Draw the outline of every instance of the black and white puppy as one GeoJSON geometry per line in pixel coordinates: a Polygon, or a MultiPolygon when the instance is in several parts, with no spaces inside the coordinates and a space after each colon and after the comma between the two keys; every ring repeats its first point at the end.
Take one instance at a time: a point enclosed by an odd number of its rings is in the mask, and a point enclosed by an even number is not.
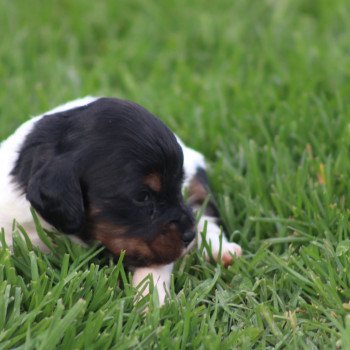
{"type": "Polygon", "coordinates": [[[226,265],[232,262],[232,255],[242,255],[240,246],[222,237],[222,247],[220,247],[220,230],[214,205],[210,201],[196,228],[193,212],[201,207],[208,195],[204,157],[199,153],[187,147],[157,118],[137,104],[119,99],[86,97],[65,104],[26,122],[0,146],[0,227],[4,227],[7,244],[12,245],[12,224],[14,219],[26,229],[33,243],[45,249],[36,232],[30,210],[31,206],[37,211],[45,228],[50,230],[54,229],[86,243],[98,240],[116,257],[125,250],[125,262],[134,269],[133,282],[136,287],[148,274],[152,275],[162,305],[169,285],[173,263],[194,245],[197,231],[197,244],[201,247],[202,231],[206,226],[206,239],[214,258],[218,259],[220,248],[222,262],[226,265]],[[188,200],[185,204],[182,192],[187,187],[188,200]]]}

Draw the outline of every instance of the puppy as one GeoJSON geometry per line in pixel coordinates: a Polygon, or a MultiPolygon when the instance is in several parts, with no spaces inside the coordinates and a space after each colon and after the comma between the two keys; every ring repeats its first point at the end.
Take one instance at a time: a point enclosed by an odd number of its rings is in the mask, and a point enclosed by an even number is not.
{"type": "Polygon", "coordinates": [[[137,104],[119,99],[86,97],[65,104],[26,122],[0,146],[0,227],[4,227],[7,244],[12,245],[12,224],[14,219],[26,229],[33,243],[45,250],[45,246],[37,236],[30,209],[31,205],[37,212],[45,229],[58,231],[87,244],[92,241],[98,241],[116,256],[125,251],[125,263],[134,268],[133,283],[136,287],[151,273],[162,305],[169,285],[173,263],[193,246],[197,235],[197,245],[201,247],[203,236],[201,232],[206,229],[205,238],[214,258],[218,261],[220,250],[223,265],[231,264],[233,255],[241,256],[241,247],[234,243],[229,243],[225,236],[220,237],[217,211],[212,202],[208,202],[205,210],[196,227],[193,211],[199,210],[208,197],[209,192],[205,169],[204,157],[199,153],[187,147],[157,118],[137,104]],[[184,189],[188,196],[186,204],[182,193],[184,189]]]}

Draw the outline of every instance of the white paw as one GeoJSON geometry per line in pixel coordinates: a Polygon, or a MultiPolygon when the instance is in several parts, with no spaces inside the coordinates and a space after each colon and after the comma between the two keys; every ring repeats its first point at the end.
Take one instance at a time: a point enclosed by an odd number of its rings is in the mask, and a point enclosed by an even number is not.
{"type": "Polygon", "coordinates": [[[135,302],[136,303],[143,297],[149,294],[150,283],[152,283],[157,290],[158,295],[159,299],[159,306],[164,305],[167,293],[170,289],[170,284],[171,274],[173,267],[173,263],[167,265],[153,266],[141,268],[136,268],[133,275],[133,286],[138,289],[139,293],[136,297],[135,302]],[[151,278],[151,280],[148,279],[151,278]]]}
{"type": "MultiPolygon", "coordinates": [[[[220,259],[222,264],[226,267],[232,264],[235,257],[240,257],[242,254],[242,248],[237,244],[232,242],[228,242],[226,237],[221,231],[220,227],[216,224],[215,219],[211,217],[203,216],[200,220],[198,224],[198,246],[200,247],[202,244],[202,240],[203,238],[201,232],[205,232],[205,237],[206,245],[211,248],[211,255],[217,263],[220,259]]],[[[209,260],[210,255],[205,247],[204,251],[204,255],[207,260],[209,260]]]]}
{"type": "MultiPolygon", "coordinates": [[[[242,254],[242,249],[238,244],[231,242],[232,243],[228,242],[222,244],[221,259],[222,264],[226,267],[227,267],[233,263],[234,257],[240,257],[242,254]]],[[[214,255],[214,257],[218,262],[218,258],[219,252],[217,252],[216,259],[214,255]]]]}

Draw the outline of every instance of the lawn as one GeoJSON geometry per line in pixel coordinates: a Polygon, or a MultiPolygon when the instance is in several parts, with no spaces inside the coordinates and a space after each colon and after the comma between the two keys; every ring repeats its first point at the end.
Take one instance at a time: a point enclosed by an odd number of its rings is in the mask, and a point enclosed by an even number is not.
{"type": "Polygon", "coordinates": [[[0,0],[0,139],[4,138],[26,119],[68,100],[89,94],[123,97],[138,102],[160,117],[190,145],[204,153],[210,164],[210,181],[228,236],[243,246],[244,256],[227,269],[207,262],[196,251],[177,262],[169,302],[159,309],[154,294],[134,306],[130,276],[120,261],[112,261],[96,248],[84,249],[60,238],[53,238],[59,246],[46,256],[26,242],[24,233],[15,232],[15,253],[0,248],[0,349],[253,349],[350,349],[350,130],[350,2],[346,0],[284,0],[158,1],[154,0],[90,1],[0,0]]]}

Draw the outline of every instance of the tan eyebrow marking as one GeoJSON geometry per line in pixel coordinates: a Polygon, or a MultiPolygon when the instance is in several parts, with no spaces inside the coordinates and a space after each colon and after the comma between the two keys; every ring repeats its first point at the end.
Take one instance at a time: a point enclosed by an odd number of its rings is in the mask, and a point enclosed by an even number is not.
{"type": "Polygon", "coordinates": [[[152,190],[156,192],[160,192],[162,187],[162,183],[160,174],[158,173],[151,173],[144,178],[144,184],[148,185],[152,190]]]}

